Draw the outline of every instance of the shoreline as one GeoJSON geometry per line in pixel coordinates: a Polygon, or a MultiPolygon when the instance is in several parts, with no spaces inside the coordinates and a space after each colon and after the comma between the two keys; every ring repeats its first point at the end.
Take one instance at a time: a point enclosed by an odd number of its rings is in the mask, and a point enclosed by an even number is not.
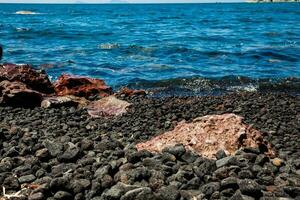
{"type": "Polygon", "coordinates": [[[231,95],[196,97],[178,97],[156,98],[139,96],[119,97],[133,104],[123,116],[104,118],[91,118],[84,109],[72,107],[50,108],[36,108],[32,109],[20,108],[0,107],[1,131],[4,136],[2,142],[0,168],[2,170],[0,182],[6,187],[6,191],[14,193],[20,190],[21,185],[26,188],[23,192],[26,199],[91,199],[95,200],[100,199],[206,199],[275,199],[281,197],[289,199],[297,199],[300,179],[299,170],[300,143],[299,138],[299,120],[300,97],[283,94],[236,93],[231,95]],[[190,121],[200,115],[234,113],[244,117],[244,121],[266,134],[265,136],[271,143],[280,162],[278,163],[253,149],[240,150],[235,156],[223,157],[213,160],[186,152],[185,156],[175,155],[166,152],[157,154],[146,151],[137,152],[134,145],[139,142],[148,140],[152,137],[174,128],[177,123],[183,120],[190,121]],[[226,158],[234,159],[220,168],[220,162],[226,162],[226,158]],[[69,145],[75,145],[71,150],[69,145]],[[240,159],[245,160],[241,164],[240,159]]]}

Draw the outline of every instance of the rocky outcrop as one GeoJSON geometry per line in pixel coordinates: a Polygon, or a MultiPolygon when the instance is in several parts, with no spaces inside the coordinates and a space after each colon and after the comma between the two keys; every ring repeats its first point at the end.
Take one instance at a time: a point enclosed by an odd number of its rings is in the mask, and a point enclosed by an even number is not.
{"type": "Polygon", "coordinates": [[[100,79],[97,79],[79,76],[74,76],[65,74],[61,76],[60,76],[56,82],[55,85],[55,90],[58,96],[72,95],[76,96],[89,98],[89,97],[97,95],[103,97],[107,96],[111,94],[112,94],[112,88],[106,85],[104,81],[100,79]]]}
{"type": "Polygon", "coordinates": [[[5,80],[1,82],[0,83],[0,105],[12,106],[17,107],[33,107],[40,106],[42,99],[42,94],[36,91],[29,89],[24,83],[20,82],[12,82],[5,80]]]}
{"type": "Polygon", "coordinates": [[[50,94],[54,92],[54,90],[53,86],[48,77],[43,71],[34,70],[31,66],[26,64],[22,65],[10,64],[0,64],[0,81],[7,80],[12,82],[16,82],[15,81],[24,83],[28,89],[37,90],[35,91],[43,93],[47,94],[50,94]]]}
{"type": "Polygon", "coordinates": [[[273,154],[269,144],[263,140],[262,134],[257,130],[248,125],[243,123],[243,118],[234,114],[224,114],[222,115],[209,115],[195,119],[192,123],[181,122],[176,126],[174,130],[165,133],[159,136],[155,137],[149,141],[144,143],[140,143],[136,145],[138,150],[147,150],[153,152],[161,152],[164,148],[176,145],[177,144],[183,144],[186,148],[206,157],[210,158],[214,158],[218,151],[224,150],[227,155],[234,154],[240,147],[246,147],[259,148],[269,154],[273,154]]]}
{"type": "Polygon", "coordinates": [[[127,109],[131,104],[125,101],[117,99],[115,96],[110,96],[101,99],[97,101],[91,102],[87,107],[89,115],[93,117],[110,116],[117,116],[121,115],[125,113],[127,109]]]}

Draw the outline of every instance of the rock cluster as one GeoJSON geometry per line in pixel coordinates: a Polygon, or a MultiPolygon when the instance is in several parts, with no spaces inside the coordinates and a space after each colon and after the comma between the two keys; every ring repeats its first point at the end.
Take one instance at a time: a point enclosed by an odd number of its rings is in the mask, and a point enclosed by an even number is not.
{"type": "Polygon", "coordinates": [[[127,97],[123,99],[131,103],[127,113],[120,116],[109,118],[91,118],[85,109],[73,107],[49,108],[45,109],[38,107],[33,109],[4,107],[0,107],[0,185],[5,188],[5,194],[0,192],[0,198],[9,195],[19,195],[18,199],[36,200],[41,199],[53,200],[62,199],[90,199],[94,200],[135,199],[179,200],[210,199],[257,199],[261,200],[282,199],[300,199],[300,151],[299,130],[300,96],[248,93],[216,97],[199,97],[169,98],[159,99],[143,97],[127,97]],[[221,115],[225,113],[234,113],[244,117],[245,124],[253,124],[253,128],[261,131],[264,137],[272,144],[277,157],[273,159],[264,154],[262,149],[252,147],[239,149],[235,154],[227,155],[223,150],[216,152],[216,159],[209,159],[188,150],[181,144],[165,148],[160,153],[153,153],[145,150],[137,151],[135,145],[165,132],[173,130],[179,122],[183,120],[190,122],[196,117],[208,115],[221,115]]]}
{"type": "MultiPolygon", "coordinates": [[[[111,87],[107,86],[103,80],[99,79],[62,74],[54,84],[51,83],[47,75],[42,71],[33,69],[30,65],[0,64],[0,105],[19,107],[36,107],[40,106],[44,108],[68,106],[89,107],[89,112],[93,116],[105,114],[109,115],[113,114],[118,115],[124,113],[129,105],[129,103],[119,100],[114,97],[109,97],[107,96],[114,95],[111,87]],[[107,97],[100,101],[89,102],[103,97],[107,97]]],[[[115,94],[117,96],[129,96],[144,95],[146,91],[138,90],[132,90],[124,87],[121,91],[115,94]]]]}

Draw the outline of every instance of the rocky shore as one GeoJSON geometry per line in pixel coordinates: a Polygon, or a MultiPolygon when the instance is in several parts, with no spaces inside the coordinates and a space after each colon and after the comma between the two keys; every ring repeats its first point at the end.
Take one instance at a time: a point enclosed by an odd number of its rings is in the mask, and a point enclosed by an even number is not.
{"type": "Polygon", "coordinates": [[[114,200],[153,199],[172,200],[220,199],[245,200],[300,199],[300,97],[286,94],[235,93],[222,96],[180,97],[152,98],[143,92],[126,89],[116,93],[99,80],[74,79],[65,75],[62,79],[73,80],[65,82],[58,87],[58,83],[48,85],[50,90],[28,84],[27,80],[32,80],[32,76],[14,76],[22,69],[12,65],[9,69],[2,66],[0,70],[1,99],[0,115],[0,199],[61,200],[73,199],[114,200]],[[268,141],[274,152],[273,156],[266,155],[266,149],[250,147],[242,147],[230,155],[222,149],[215,153],[215,158],[207,158],[192,151],[179,144],[165,148],[160,152],[152,152],[145,150],[137,151],[136,145],[149,140],[158,135],[174,130],[178,124],[184,120],[190,124],[195,118],[211,115],[220,115],[229,113],[243,117],[243,122],[262,133],[264,140],[268,141]],[[56,100],[58,97],[71,98],[72,102],[56,100]],[[91,115],[90,102],[97,107],[92,110],[97,117],[91,115]],[[41,101],[49,100],[48,106],[41,107],[41,101]],[[84,99],[87,107],[80,103],[77,98],[84,99]],[[112,103],[103,100],[108,96],[113,99],[112,103]],[[24,85],[21,87],[4,87],[15,84],[24,85]],[[29,96],[37,97],[32,105],[29,96]],[[21,106],[22,100],[27,99],[25,106],[21,106]]]}

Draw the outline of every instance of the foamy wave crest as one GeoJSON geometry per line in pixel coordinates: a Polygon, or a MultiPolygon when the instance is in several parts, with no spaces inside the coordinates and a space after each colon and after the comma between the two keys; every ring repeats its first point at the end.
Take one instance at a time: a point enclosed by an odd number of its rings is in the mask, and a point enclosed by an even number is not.
{"type": "Polygon", "coordinates": [[[20,11],[15,12],[15,14],[22,15],[33,15],[42,14],[40,13],[39,13],[31,11],[22,10],[20,11]]]}
{"type": "Polygon", "coordinates": [[[120,45],[116,43],[103,43],[105,44],[100,44],[99,47],[101,49],[115,49],[120,47],[120,45]]]}

